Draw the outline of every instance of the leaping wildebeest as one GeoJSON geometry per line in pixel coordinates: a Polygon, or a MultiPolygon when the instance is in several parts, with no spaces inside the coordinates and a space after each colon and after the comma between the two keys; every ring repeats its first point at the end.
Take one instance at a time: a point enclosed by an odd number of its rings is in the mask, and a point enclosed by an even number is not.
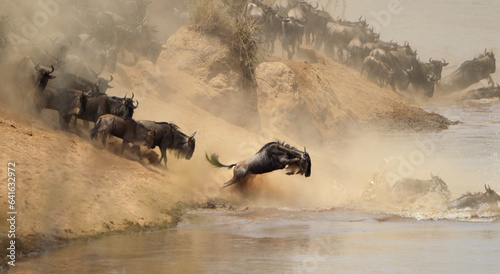
{"type": "Polygon", "coordinates": [[[220,163],[217,154],[206,155],[206,158],[210,164],[216,167],[225,167],[230,168],[234,167],[233,178],[224,184],[222,188],[224,188],[236,183],[240,182],[250,175],[267,173],[276,170],[287,168],[287,175],[300,174],[308,178],[311,174],[311,159],[305,148],[301,151],[283,142],[276,141],[274,142],[270,142],[265,145],[253,156],[246,160],[241,161],[235,164],[227,165],[220,163]]]}
{"type": "Polygon", "coordinates": [[[455,91],[459,91],[468,87],[486,78],[492,86],[494,83],[491,74],[496,72],[496,61],[493,51],[486,51],[472,60],[464,62],[458,69],[449,75],[441,79],[438,83],[436,88],[437,92],[441,95],[449,94],[455,91]]]}

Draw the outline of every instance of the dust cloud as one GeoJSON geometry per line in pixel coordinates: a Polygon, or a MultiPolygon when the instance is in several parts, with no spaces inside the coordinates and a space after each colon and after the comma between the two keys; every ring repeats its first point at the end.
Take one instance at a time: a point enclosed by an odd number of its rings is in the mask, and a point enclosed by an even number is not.
{"type": "MultiPolygon", "coordinates": [[[[250,207],[328,208],[335,207],[364,207],[372,209],[384,204],[364,203],[362,196],[376,173],[381,172],[380,163],[387,160],[392,164],[386,172],[393,174],[389,184],[402,177],[426,179],[433,173],[448,183],[454,197],[469,189],[477,173],[460,174],[468,163],[456,163],[452,154],[441,153],[443,142],[433,133],[419,135],[403,124],[401,133],[384,133],[367,126],[381,117],[394,122],[396,115],[427,120],[427,113],[388,90],[380,88],[360,77],[358,72],[323,57],[323,63],[307,64],[296,60],[286,61],[269,55],[270,68],[277,62],[286,63],[287,73],[295,77],[287,89],[282,90],[280,84],[271,85],[264,90],[258,88],[248,89],[242,84],[238,58],[216,38],[184,26],[187,10],[184,1],[152,1],[147,7],[147,15],[143,14],[138,6],[119,5],[120,1],[32,1],[1,1],[2,11],[10,11],[2,26],[6,38],[0,65],[3,71],[1,92],[9,109],[3,118],[12,121],[29,120],[22,123],[28,131],[31,127],[38,135],[47,130],[47,138],[60,139],[58,145],[73,148],[67,151],[36,150],[34,143],[28,146],[40,161],[48,161],[42,165],[30,164],[33,170],[46,167],[65,175],[65,182],[53,182],[80,186],[71,195],[78,197],[88,194],[81,180],[90,169],[95,174],[83,181],[96,187],[91,194],[103,193],[121,203],[128,203],[127,209],[132,215],[120,214],[121,218],[144,224],[157,222],[160,218],[156,208],[163,208],[177,200],[202,202],[218,196],[241,208],[250,207]],[[157,162],[158,150],[143,152],[143,160],[139,161],[130,153],[117,158],[119,143],[113,142],[105,149],[88,141],[88,131],[80,124],[68,134],[58,130],[57,114],[49,110],[42,111],[41,116],[30,115],[29,94],[21,93],[31,76],[30,70],[19,70],[22,60],[28,60],[27,67],[39,64],[48,68],[52,65],[58,70],[69,64],[93,64],[90,70],[106,77],[113,75],[113,87],[106,93],[118,96],[133,95],[140,103],[133,119],[173,122],[180,126],[180,130],[189,135],[197,130],[195,154],[191,160],[178,159],[168,153],[168,169],[157,162]],[[238,186],[220,191],[220,186],[232,177],[232,170],[212,168],[205,160],[205,152],[219,154],[223,163],[230,164],[252,157],[266,142],[281,140],[300,149],[305,146],[312,159],[312,177],[288,176],[282,171],[254,176],[238,186]],[[134,55],[129,48],[120,49],[115,68],[106,61],[98,62],[84,53],[85,41],[91,42],[93,35],[105,33],[105,22],[111,10],[114,18],[129,18],[135,27],[142,23],[149,29],[149,39],[165,47],[154,64],[146,53],[134,64],[134,55]],[[72,162],[60,167],[59,156],[72,162]],[[241,94],[249,95],[244,99],[234,100],[241,94]],[[432,140],[432,152],[425,141],[432,140]],[[164,198],[155,192],[159,189],[164,198]]],[[[103,36],[92,43],[101,45],[100,52],[109,54],[121,46],[114,37],[103,36]]],[[[101,227],[103,222],[110,227],[110,221],[102,217],[96,224],[82,225],[80,233],[93,225],[101,227]]],[[[92,213],[109,206],[109,211],[120,210],[112,206],[113,200],[102,206],[89,207],[92,213]]],[[[422,131],[431,132],[439,126],[422,124],[422,131]]],[[[99,198],[83,199],[83,204],[99,202],[99,198]]],[[[49,145],[44,138],[36,139],[39,146],[49,145]]],[[[145,3],[149,1],[131,1],[131,3],[145,3]]],[[[98,214],[112,215],[113,211],[98,214]]],[[[394,208],[391,203],[385,210],[394,208]]]]}

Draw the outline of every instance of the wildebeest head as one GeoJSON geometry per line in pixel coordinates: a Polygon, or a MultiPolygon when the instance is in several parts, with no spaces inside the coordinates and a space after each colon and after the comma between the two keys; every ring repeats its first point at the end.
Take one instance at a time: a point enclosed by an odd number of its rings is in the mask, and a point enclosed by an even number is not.
{"type": "Polygon", "coordinates": [[[132,117],[134,109],[136,109],[138,106],[138,101],[136,100],[134,106],[134,99],[133,101],[134,95],[134,93],[132,93],[132,97],[131,98],[127,98],[127,96],[124,97],[122,103],[124,107],[128,110],[128,114],[126,114],[131,116],[129,117],[132,117]]]}
{"type": "Polygon", "coordinates": [[[483,198],[484,196],[484,202],[488,203],[492,203],[494,204],[496,202],[500,202],[500,195],[499,195],[493,190],[488,186],[485,185],[485,187],[486,193],[485,191],[483,198]]]}
{"type": "Polygon", "coordinates": [[[196,133],[195,131],[191,136],[187,136],[185,139],[176,150],[177,150],[177,156],[184,155],[185,157],[185,159],[189,160],[192,156],[194,152],[195,148],[195,139],[194,137],[196,133]]]}
{"type": "Polygon", "coordinates": [[[133,93],[131,98],[127,98],[127,97],[126,93],[123,98],[114,96],[110,97],[111,101],[110,109],[110,113],[121,117],[128,118],[132,118],[134,113],[134,108],[135,110],[138,106],[138,100],[134,106],[134,101],[133,99],[134,95],[133,93]]]}
{"type": "Polygon", "coordinates": [[[485,54],[484,52],[485,57],[488,57],[490,62],[490,73],[495,73],[496,69],[496,60],[493,51],[491,50],[488,52],[487,53],[485,48],[485,54]]]}
{"type": "Polygon", "coordinates": [[[475,56],[472,62],[476,64],[480,65],[481,68],[485,70],[485,72],[494,73],[496,72],[496,60],[494,54],[492,50],[488,51],[485,49],[484,53],[475,56]]]}
{"type": "Polygon", "coordinates": [[[438,60],[432,60],[432,56],[430,59],[429,57],[429,63],[426,64],[432,69],[432,70],[435,76],[436,80],[437,81],[441,80],[442,68],[448,65],[448,63],[444,60],[446,59],[442,59],[442,61],[438,60]]]}
{"type": "Polygon", "coordinates": [[[304,152],[301,157],[300,162],[300,166],[303,172],[305,177],[309,177],[311,174],[311,160],[309,155],[306,150],[306,148],[304,148],[304,152]]]}
{"type": "Polygon", "coordinates": [[[113,88],[113,86],[109,85],[109,82],[113,81],[113,77],[114,76],[110,75],[110,79],[109,80],[102,77],[97,77],[96,87],[100,93],[106,93],[107,89],[109,88],[113,88]]]}
{"type": "Polygon", "coordinates": [[[49,79],[53,79],[57,77],[50,74],[53,72],[54,72],[54,68],[51,64],[51,69],[53,70],[49,71],[48,69],[43,68],[42,69],[38,63],[35,67],[35,69],[37,72],[37,80],[36,78],[37,84],[37,88],[40,90],[44,90],[47,85],[49,79]]]}

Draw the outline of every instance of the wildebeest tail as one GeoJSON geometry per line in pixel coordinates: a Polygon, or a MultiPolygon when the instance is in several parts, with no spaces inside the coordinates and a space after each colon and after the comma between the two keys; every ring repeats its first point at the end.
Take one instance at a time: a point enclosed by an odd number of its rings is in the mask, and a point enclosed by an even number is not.
{"type": "Polygon", "coordinates": [[[206,152],[206,158],[209,163],[216,167],[224,167],[231,168],[235,166],[237,164],[225,165],[219,162],[219,157],[218,155],[214,153],[209,156],[206,152]]]}

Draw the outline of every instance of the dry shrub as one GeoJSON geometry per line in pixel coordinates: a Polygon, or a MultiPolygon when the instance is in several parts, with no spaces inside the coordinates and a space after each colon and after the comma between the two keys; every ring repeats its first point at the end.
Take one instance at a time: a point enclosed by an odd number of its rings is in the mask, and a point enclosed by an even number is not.
{"type": "Polygon", "coordinates": [[[242,10],[244,5],[238,1],[223,0],[219,1],[215,0],[191,0],[190,9],[190,16],[193,26],[200,31],[218,36],[229,45],[239,58],[244,77],[255,84],[254,72],[257,65],[257,44],[255,40],[255,33],[260,27],[252,21],[247,21],[242,18],[242,10]]]}
{"type": "Polygon", "coordinates": [[[203,32],[227,38],[232,36],[234,32],[233,19],[228,11],[228,6],[219,1],[209,0],[192,0],[189,9],[191,21],[194,26],[199,30],[203,32]]]}

